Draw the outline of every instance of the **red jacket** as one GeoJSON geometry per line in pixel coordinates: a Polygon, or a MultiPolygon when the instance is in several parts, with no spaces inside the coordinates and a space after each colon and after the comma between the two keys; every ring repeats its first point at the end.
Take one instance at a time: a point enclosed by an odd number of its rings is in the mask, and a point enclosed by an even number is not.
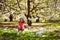
{"type": "Polygon", "coordinates": [[[20,29],[24,29],[24,20],[22,19],[21,18],[18,22],[18,28],[20,29]]]}

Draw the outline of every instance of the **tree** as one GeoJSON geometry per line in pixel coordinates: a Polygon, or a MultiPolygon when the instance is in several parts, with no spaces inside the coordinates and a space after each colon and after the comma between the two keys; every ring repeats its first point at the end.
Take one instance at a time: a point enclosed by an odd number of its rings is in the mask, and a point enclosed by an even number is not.
{"type": "Polygon", "coordinates": [[[10,17],[9,15],[10,22],[13,21],[13,14],[10,13],[10,17]]]}
{"type": "MultiPolygon", "coordinates": [[[[7,13],[11,14],[9,12],[13,11],[11,10],[15,11],[14,14],[11,15],[17,15],[17,16],[21,13],[26,13],[27,14],[26,18],[27,16],[27,19],[32,16],[36,16],[38,14],[41,16],[39,17],[45,20],[56,19],[60,19],[59,15],[60,13],[59,9],[60,11],[60,5],[59,7],[60,3],[60,0],[0,0],[0,6],[1,10],[0,11],[2,14],[2,15],[7,13]],[[3,1],[3,2],[2,3],[2,1],[3,1]]],[[[14,17],[13,18],[14,20],[14,17]]]]}

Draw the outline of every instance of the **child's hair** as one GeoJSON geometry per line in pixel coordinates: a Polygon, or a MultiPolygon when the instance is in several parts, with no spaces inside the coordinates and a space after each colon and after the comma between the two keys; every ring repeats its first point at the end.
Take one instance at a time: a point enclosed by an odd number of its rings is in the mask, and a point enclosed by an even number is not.
{"type": "Polygon", "coordinates": [[[20,18],[20,22],[22,19],[24,24],[24,19],[22,18],[20,18]]]}
{"type": "Polygon", "coordinates": [[[20,17],[20,21],[22,19],[23,20],[25,19],[21,18],[20,17]]]}

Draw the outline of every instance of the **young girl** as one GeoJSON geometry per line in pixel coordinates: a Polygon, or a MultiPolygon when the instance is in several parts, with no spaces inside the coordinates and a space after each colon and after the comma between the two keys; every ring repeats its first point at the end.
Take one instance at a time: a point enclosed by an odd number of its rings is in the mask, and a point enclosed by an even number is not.
{"type": "Polygon", "coordinates": [[[18,31],[21,31],[19,30],[23,31],[24,29],[24,19],[22,18],[20,18],[18,22],[18,31]]]}

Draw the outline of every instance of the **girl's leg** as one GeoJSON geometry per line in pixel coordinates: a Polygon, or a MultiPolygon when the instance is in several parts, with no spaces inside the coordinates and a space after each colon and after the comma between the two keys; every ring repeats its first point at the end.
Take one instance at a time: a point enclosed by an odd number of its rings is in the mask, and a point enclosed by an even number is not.
{"type": "Polygon", "coordinates": [[[19,27],[18,29],[18,33],[20,31],[19,27]]]}

